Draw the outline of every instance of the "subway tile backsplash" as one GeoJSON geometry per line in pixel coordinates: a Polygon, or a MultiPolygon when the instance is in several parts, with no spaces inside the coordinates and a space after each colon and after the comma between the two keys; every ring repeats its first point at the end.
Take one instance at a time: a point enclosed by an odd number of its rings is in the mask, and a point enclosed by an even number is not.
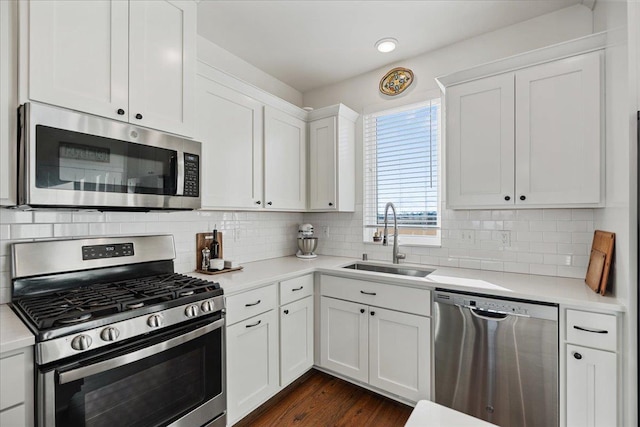
{"type": "MultiPolygon", "coordinates": [[[[296,241],[298,224],[309,222],[314,225],[319,241],[317,253],[358,258],[366,252],[370,260],[390,261],[392,248],[362,241],[362,205],[358,205],[353,213],[216,212],[218,211],[128,213],[68,212],[46,211],[27,212],[0,208],[0,304],[10,299],[10,242],[54,238],[79,238],[89,236],[153,234],[172,233],[175,239],[176,251],[175,269],[179,272],[193,271],[195,264],[195,233],[210,231],[216,224],[223,233],[225,258],[235,260],[240,263],[291,255],[297,251],[296,241]],[[328,237],[323,234],[328,229],[328,237]]],[[[585,276],[594,228],[594,209],[474,210],[445,210],[442,219],[442,247],[401,247],[401,251],[407,254],[406,262],[429,265],[580,278],[585,276]],[[506,231],[506,243],[502,240],[506,231]]]]}
{"type": "MultiPolygon", "coordinates": [[[[442,266],[579,278],[585,277],[594,229],[594,209],[539,209],[505,210],[442,210],[442,245],[438,248],[412,247],[401,246],[401,252],[406,253],[408,262],[442,266]]],[[[362,243],[362,206],[358,205],[355,213],[309,213],[304,216],[305,221],[313,224],[319,238],[318,253],[361,258],[362,253],[367,253],[370,260],[391,261],[392,246],[384,247],[379,244],[362,243]],[[328,227],[329,237],[322,235],[328,227]]]]}
{"type": "Polygon", "coordinates": [[[56,238],[75,238],[122,235],[159,234],[173,234],[176,248],[175,268],[177,272],[189,272],[195,270],[195,233],[211,231],[216,224],[219,231],[223,232],[224,257],[243,263],[295,254],[297,247],[296,240],[298,227],[303,221],[303,213],[249,212],[211,212],[207,211],[134,213],[122,212],[101,213],[95,212],[22,211],[7,209],[0,209],[0,304],[10,301],[11,286],[10,279],[10,244],[14,242],[56,238]]]}

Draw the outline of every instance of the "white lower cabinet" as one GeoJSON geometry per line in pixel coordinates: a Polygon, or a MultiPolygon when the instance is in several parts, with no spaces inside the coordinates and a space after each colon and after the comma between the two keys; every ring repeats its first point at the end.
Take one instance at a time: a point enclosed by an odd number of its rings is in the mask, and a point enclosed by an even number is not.
{"type": "Polygon", "coordinates": [[[278,390],[278,338],[277,315],[275,309],[248,319],[227,327],[227,358],[228,420],[231,425],[257,407],[273,395],[278,390]]]}
{"type": "Polygon", "coordinates": [[[582,310],[566,309],[566,359],[565,366],[566,386],[565,399],[567,427],[594,427],[618,425],[618,396],[620,380],[618,374],[618,330],[619,316],[611,314],[597,313],[582,310]]]}
{"type": "Polygon", "coordinates": [[[0,354],[0,426],[14,427],[23,426],[29,427],[34,425],[34,395],[33,346],[11,351],[0,354]]]}
{"type": "Polygon", "coordinates": [[[567,427],[584,427],[613,426],[617,425],[617,398],[617,371],[616,354],[611,352],[572,345],[567,345],[567,354],[566,370],[567,380],[567,396],[566,400],[567,414],[567,427]]]}
{"type": "Polygon", "coordinates": [[[323,296],[321,300],[321,363],[322,367],[412,401],[430,398],[431,345],[430,318],[371,306],[360,303],[345,301],[323,296]]]}
{"type": "Polygon", "coordinates": [[[313,324],[314,319],[313,310],[313,297],[309,296],[300,300],[285,305],[280,308],[280,385],[285,386],[297,378],[312,367],[313,363],[313,343],[314,345],[313,324]]]}

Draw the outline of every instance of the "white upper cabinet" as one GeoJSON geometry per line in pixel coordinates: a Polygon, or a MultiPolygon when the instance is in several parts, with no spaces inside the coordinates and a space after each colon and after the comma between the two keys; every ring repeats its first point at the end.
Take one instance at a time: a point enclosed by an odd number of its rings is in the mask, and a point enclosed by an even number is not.
{"type": "Polygon", "coordinates": [[[447,203],[450,208],[561,207],[598,207],[604,202],[604,157],[602,139],[602,87],[602,51],[596,51],[527,67],[521,67],[514,71],[446,87],[446,109],[447,203]]]}
{"type": "Polygon", "coordinates": [[[0,1],[0,128],[0,205],[12,205],[16,203],[16,157],[17,121],[16,117],[18,104],[17,97],[17,51],[16,12],[17,2],[0,1]]]}
{"type": "Polygon", "coordinates": [[[202,208],[256,208],[262,205],[263,168],[262,163],[263,135],[263,105],[254,99],[219,84],[199,74],[197,78],[197,128],[196,139],[202,142],[202,152],[203,164],[208,165],[202,169],[202,208]]]}
{"type": "Polygon", "coordinates": [[[536,205],[579,205],[583,204],[598,205],[601,201],[601,94],[602,90],[601,67],[601,52],[572,57],[521,70],[516,73],[516,97],[515,101],[516,121],[516,203],[536,205]]]}
{"type": "Polygon", "coordinates": [[[192,134],[196,51],[196,4],[191,1],[122,1],[118,0],[64,1],[25,1],[22,11],[28,16],[21,21],[29,24],[22,34],[24,41],[20,49],[27,49],[28,66],[23,63],[23,75],[28,81],[28,95],[29,99],[183,135],[192,134]]]}
{"type": "Polygon", "coordinates": [[[315,211],[347,211],[351,212],[355,210],[355,124],[358,114],[341,104],[317,110],[310,113],[309,132],[309,209],[315,211]]]}
{"type": "Polygon", "coordinates": [[[130,28],[129,67],[129,120],[134,123],[183,135],[190,135],[193,128],[194,89],[196,72],[196,30],[197,24],[196,3],[192,1],[131,1],[129,6],[130,28]]]}
{"type": "Polygon", "coordinates": [[[306,122],[274,108],[266,105],[264,117],[264,197],[267,208],[290,210],[305,210],[307,202],[306,197],[306,173],[307,151],[306,122]]]}
{"type": "Polygon", "coordinates": [[[447,184],[448,188],[447,199],[450,206],[513,205],[514,180],[514,73],[509,73],[454,86],[447,89],[446,109],[447,184]]]}

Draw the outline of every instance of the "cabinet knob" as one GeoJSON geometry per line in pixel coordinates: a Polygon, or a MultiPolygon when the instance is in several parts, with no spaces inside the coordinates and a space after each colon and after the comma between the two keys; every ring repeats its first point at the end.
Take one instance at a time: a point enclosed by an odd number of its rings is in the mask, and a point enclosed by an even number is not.
{"type": "Polygon", "coordinates": [[[507,195],[507,196],[504,197],[505,202],[506,201],[508,201],[512,198],[511,197],[507,195]]]}
{"type": "Polygon", "coordinates": [[[125,110],[121,109],[118,109],[117,112],[118,115],[123,115],[125,114],[125,110]]]}
{"type": "Polygon", "coordinates": [[[580,353],[576,352],[574,352],[573,355],[574,358],[578,360],[582,359],[582,355],[580,353]]]}
{"type": "Polygon", "coordinates": [[[526,200],[526,196],[522,195],[520,196],[520,200],[522,200],[522,201],[526,200]]]}
{"type": "Polygon", "coordinates": [[[331,202],[328,203],[329,206],[333,206],[333,203],[331,202]]]}
{"type": "Polygon", "coordinates": [[[138,113],[135,115],[135,118],[139,120],[143,118],[142,114],[138,113]]]}
{"type": "Polygon", "coordinates": [[[272,204],[272,202],[270,201],[266,203],[268,204],[267,205],[271,206],[272,204]]]}
{"type": "Polygon", "coordinates": [[[364,313],[365,311],[365,309],[360,309],[360,313],[364,313]]]}
{"type": "Polygon", "coordinates": [[[372,311],[369,313],[373,316],[376,314],[374,313],[376,312],[372,311]]]}
{"type": "Polygon", "coordinates": [[[284,311],[284,314],[288,314],[289,312],[288,308],[287,310],[286,308],[284,311]]]}
{"type": "Polygon", "coordinates": [[[255,204],[260,205],[261,205],[261,201],[256,201],[255,204]]]}

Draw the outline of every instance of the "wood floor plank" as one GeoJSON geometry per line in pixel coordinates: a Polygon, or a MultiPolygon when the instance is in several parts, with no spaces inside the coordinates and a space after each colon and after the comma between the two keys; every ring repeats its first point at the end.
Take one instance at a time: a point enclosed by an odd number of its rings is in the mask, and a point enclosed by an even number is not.
{"type": "Polygon", "coordinates": [[[238,422],[234,427],[397,427],[402,427],[410,415],[412,408],[317,370],[311,370],[306,374],[266,403],[238,422]]]}

